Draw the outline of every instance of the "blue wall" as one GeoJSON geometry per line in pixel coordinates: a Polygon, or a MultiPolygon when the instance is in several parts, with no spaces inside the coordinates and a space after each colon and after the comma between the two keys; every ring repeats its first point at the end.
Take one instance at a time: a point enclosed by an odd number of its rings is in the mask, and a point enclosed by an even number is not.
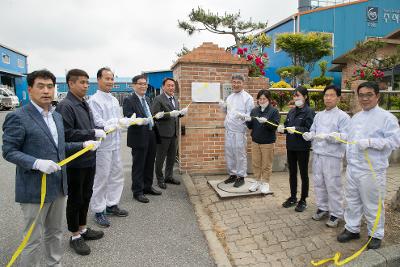
{"type": "MultiPolygon", "coordinates": [[[[368,37],[376,36],[382,37],[400,28],[400,16],[398,20],[396,15],[400,15],[400,0],[369,0],[368,2],[364,2],[316,11],[300,15],[300,32],[313,32],[313,31],[333,33],[334,47],[332,56],[322,58],[329,62],[328,69],[331,65],[330,62],[334,59],[354,48],[357,42],[363,41],[368,37]],[[367,7],[378,7],[378,18],[376,22],[372,23],[367,21],[367,7]]],[[[284,59],[288,56],[283,52],[277,53],[273,53],[273,45],[267,51],[270,56],[270,68],[267,72],[267,76],[273,81],[280,80],[275,73],[277,68],[291,64],[290,59],[284,59]]],[[[293,32],[293,19],[267,32],[272,38],[275,33],[286,32],[293,32]]],[[[335,84],[340,84],[341,78],[341,74],[328,72],[326,76],[333,76],[335,84]]],[[[321,75],[317,63],[311,75],[313,77],[321,75]]]]}
{"type": "Polygon", "coordinates": [[[27,62],[26,56],[19,53],[13,51],[4,47],[0,46],[0,71],[2,70],[15,73],[22,74],[26,74],[27,72],[27,67],[26,60],[27,62]],[[2,59],[3,59],[3,54],[9,55],[10,59],[10,64],[5,64],[2,59]],[[18,60],[22,60],[22,68],[18,66],[18,60]]]}
{"type": "Polygon", "coordinates": [[[168,77],[171,78],[173,77],[172,71],[159,71],[157,72],[149,72],[145,73],[148,79],[148,83],[152,86],[157,89],[160,89],[162,86],[162,81],[166,78],[168,77]]]}

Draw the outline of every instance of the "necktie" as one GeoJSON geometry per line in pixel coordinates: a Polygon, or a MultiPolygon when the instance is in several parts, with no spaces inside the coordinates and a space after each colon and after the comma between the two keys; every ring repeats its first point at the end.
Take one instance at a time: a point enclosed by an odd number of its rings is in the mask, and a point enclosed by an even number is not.
{"type": "MultiPolygon", "coordinates": [[[[148,106],[146,102],[144,97],[142,97],[141,100],[142,105],[145,112],[146,117],[149,118],[151,117],[151,114],[148,108],[148,106]]],[[[150,120],[149,127],[150,131],[154,125],[153,126],[153,122],[154,121],[150,120]]]]}
{"type": "Polygon", "coordinates": [[[173,99],[173,97],[169,97],[169,101],[170,99],[171,104],[175,110],[175,105],[173,99]]]}

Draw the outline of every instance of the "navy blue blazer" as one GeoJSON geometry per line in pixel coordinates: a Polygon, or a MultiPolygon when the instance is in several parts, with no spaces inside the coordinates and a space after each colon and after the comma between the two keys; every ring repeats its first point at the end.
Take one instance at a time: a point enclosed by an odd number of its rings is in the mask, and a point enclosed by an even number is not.
{"type": "MultiPolygon", "coordinates": [[[[65,159],[66,153],[71,154],[83,148],[81,143],[65,143],[63,121],[61,115],[56,112],[52,112],[54,120],[57,127],[58,137],[58,147],[54,141],[50,131],[42,116],[31,102],[13,112],[7,114],[6,118],[3,125],[3,142],[2,151],[4,159],[17,165],[16,166],[15,201],[22,203],[40,203],[41,180],[42,172],[32,169],[34,162],[38,159],[46,159],[58,162],[65,159]]],[[[67,195],[67,179],[66,168],[64,165],[60,171],[47,175],[47,192],[45,202],[51,202],[55,200],[59,194],[67,195]]]]}

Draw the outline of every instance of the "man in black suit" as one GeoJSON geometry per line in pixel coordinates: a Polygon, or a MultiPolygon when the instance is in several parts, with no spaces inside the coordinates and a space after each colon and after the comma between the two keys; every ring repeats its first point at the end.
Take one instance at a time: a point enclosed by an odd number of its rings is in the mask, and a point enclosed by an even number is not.
{"type": "Polygon", "coordinates": [[[179,101],[174,97],[176,81],[171,78],[164,78],[162,85],[163,93],[155,97],[152,107],[152,113],[156,115],[155,117],[161,117],[161,111],[166,114],[156,122],[159,130],[161,138],[161,143],[157,145],[156,159],[155,164],[155,171],[158,182],[158,186],[163,189],[167,188],[166,183],[178,185],[181,183],[173,177],[173,169],[175,161],[177,149],[177,138],[179,134],[179,118],[185,115],[189,109],[185,108],[179,111],[179,101]],[[163,166],[166,159],[165,176],[163,174],[163,166]]]}
{"type": "Polygon", "coordinates": [[[143,75],[136,75],[132,80],[134,91],[131,95],[125,98],[123,102],[123,112],[124,116],[130,118],[135,114],[137,118],[132,121],[136,123],[128,128],[127,145],[132,148],[132,157],[133,161],[132,166],[132,189],[134,198],[140,202],[148,204],[149,200],[144,194],[161,195],[161,192],[152,187],[155,157],[156,151],[156,145],[159,138],[158,130],[152,118],[150,110],[150,103],[148,98],[145,94],[147,89],[147,77],[143,75]]]}

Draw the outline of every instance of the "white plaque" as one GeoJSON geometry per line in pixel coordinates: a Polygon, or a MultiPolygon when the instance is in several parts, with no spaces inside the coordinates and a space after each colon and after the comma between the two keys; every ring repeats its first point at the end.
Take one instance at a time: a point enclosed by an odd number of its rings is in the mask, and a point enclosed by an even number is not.
{"type": "Polygon", "coordinates": [[[203,82],[205,83],[197,82],[192,82],[192,101],[195,102],[217,102],[221,99],[220,84],[221,83],[209,83],[203,82]]]}

